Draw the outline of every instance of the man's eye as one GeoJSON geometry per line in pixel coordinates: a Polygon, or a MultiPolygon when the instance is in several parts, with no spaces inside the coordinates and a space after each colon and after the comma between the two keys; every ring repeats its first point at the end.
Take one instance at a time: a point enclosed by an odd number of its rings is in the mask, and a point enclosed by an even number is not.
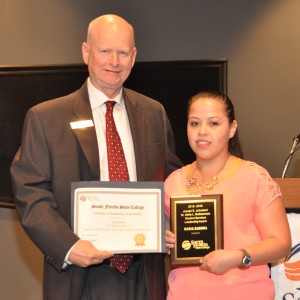
{"type": "Polygon", "coordinates": [[[128,52],[124,51],[120,51],[119,50],[118,55],[122,57],[126,57],[130,54],[128,52]]]}
{"type": "Polygon", "coordinates": [[[109,52],[111,51],[107,49],[104,49],[100,50],[100,53],[107,54],[111,53],[109,52]]]}

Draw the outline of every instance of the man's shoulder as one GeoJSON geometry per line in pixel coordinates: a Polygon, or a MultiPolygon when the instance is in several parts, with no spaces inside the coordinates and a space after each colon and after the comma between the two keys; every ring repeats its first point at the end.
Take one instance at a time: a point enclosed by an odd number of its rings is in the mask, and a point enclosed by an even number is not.
{"type": "Polygon", "coordinates": [[[137,104],[154,106],[161,107],[162,105],[160,102],[150,97],[136,91],[128,88],[124,88],[124,98],[137,103],[137,104]]]}
{"type": "Polygon", "coordinates": [[[30,109],[41,111],[46,111],[54,109],[54,110],[61,109],[65,107],[67,108],[68,107],[73,105],[75,101],[79,99],[83,95],[82,86],[81,88],[77,90],[66,95],[63,95],[59,97],[43,101],[37,104],[30,109]]]}

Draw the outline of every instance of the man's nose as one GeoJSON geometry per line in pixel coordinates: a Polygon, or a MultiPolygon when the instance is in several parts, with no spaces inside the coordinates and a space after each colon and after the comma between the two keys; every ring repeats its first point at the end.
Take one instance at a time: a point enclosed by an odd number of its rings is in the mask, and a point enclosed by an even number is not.
{"type": "Polygon", "coordinates": [[[116,65],[119,63],[118,53],[113,51],[112,51],[110,56],[110,60],[111,64],[116,65]]]}

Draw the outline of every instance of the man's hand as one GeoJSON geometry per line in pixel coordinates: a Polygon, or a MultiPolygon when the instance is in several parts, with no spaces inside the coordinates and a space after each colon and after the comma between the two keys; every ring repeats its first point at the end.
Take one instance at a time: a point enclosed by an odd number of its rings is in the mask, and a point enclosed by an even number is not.
{"type": "Polygon", "coordinates": [[[98,250],[90,241],[84,240],[78,240],[71,251],[68,258],[68,261],[75,265],[79,266],[80,267],[88,267],[88,266],[102,263],[103,261],[104,260],[113,256],[112,252],[98,250]]]}

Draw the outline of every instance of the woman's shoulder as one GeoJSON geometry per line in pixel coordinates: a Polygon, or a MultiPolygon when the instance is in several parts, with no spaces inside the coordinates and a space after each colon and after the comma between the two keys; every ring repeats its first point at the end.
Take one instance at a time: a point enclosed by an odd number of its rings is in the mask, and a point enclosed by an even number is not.
{"type": "Polygon", "coordinates": [[[186,165],[176,170],[169,175],[166,180],[164,184],[165,194],[169,196],[172,195],[177,195],[184,194],[186,191],[186,174],[188,171],[190,167],[190,165],[186,165]]]}
{"type": "Polygon", "coordinates": [[[183,175],[185,178],[185,175],[191,164],[187,164],[189,165],[186,165],[174,171],[167,177],[166,181],[173,180],[175,180],[177,178],[182,178],[183,175]]]}
{"type": "Polygon", "coordinates": [[[277,184],[273,179],[267,169],[260,165],[252,161],[249,161],[245,160],[242,169],[244,173],[244,177],[249,176],[249,179],[256,179],[258,182],[262,183],[267,186],[271,187],[275,187],[276,191],[277,190],[279,189],[277,184]]]}
{"type": "Polygon", "coordinates": [[[277,198],[283,196],[278,185],[271,176],[267,169],[260,165],[252,161],[244,161],[242,172],[244,172],[241,177],[245,179],[244,181],[249,186],[256,187],[256,192],[260,195],[259,199],[270,199],[272,201],[277,198]]]}
{"type": "Polygon", "coordinates": [[[247,160],[243,160],[243,170],[248,173],[253,175],[256,174],[257,176],[261,176],[265,177],[266,176],[270,176],[269,172],[264,167],[260,165],[255,162],[247,160]]]}

